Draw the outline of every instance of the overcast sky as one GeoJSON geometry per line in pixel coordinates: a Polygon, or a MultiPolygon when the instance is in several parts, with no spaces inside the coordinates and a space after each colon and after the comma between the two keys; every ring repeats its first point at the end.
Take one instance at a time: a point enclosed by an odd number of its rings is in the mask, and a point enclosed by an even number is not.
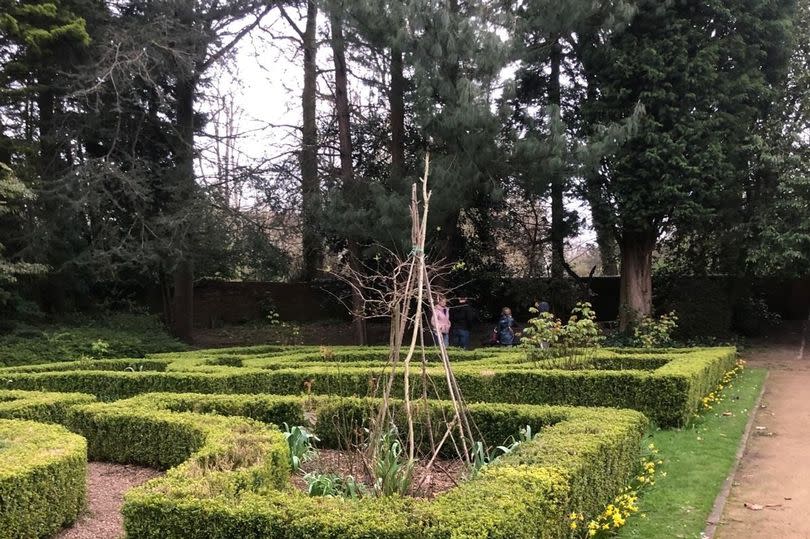
{"type": "MultiPolygon", "coordinates": [[[[221,95],[232,93],[236,107],[240,110],[238,118],[239,131],[243,134],[234,144],[234,149],[241,155],[243,160],[258,160],[276,156],[296,146],[298,137],[296,130],[301,122],[301,93],[303,78],[302,58],[295,39],[296,35],[290,26],[277,12],[272,12],[262,25],[265,31],[255,31],[243,40],[237,50],[230,73],[221,69],[214,74],[214,86],[221,95]]],[[[331,68],[331,56],[328,47],[321,47],[318,56],[319,65],[325,69],[331,68]]],[[[567,204],[570,210],[577,210],[581,217],[590,217],[587,206],[576,200],[569,200],[567,204]]],[[[577,239],[572,240],[572,244],[594,241],[594,233],[585,227],[577,239]]],[[[301,27],[304,23],[294,8],[287,12],[301,27]]],[[[330,91],[322,75],[319,79],[319,89],[323,94],[330,91]]],[[[358,92],[357,83],[350,79],[350,93],[358,92]]],[[[326,35],[325,20],[320,17],[321,36],[326,35]]],[[[329,106],[326,102],[320,106],[329,106]]]]}

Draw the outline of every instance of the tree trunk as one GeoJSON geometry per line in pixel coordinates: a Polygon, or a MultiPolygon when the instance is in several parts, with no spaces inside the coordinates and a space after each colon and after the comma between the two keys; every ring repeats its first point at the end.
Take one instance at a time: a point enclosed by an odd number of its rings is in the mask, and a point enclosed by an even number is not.
{"type": "Polygon", "coordinates": [[[303,260],[302,277],[306,280],[313,280],[322,266],[323,252],[319,232],[319,219],[321,211],[320,188],[317,165],[317,128],[316,124],[317,60],[317,5],[315,0],[307,0],[307,15],[303,46],[304,54],[304,80],[302,94],[303,125],[302,130],[302,145],[300,155],[301,180],[302,184],[302,240],[303,260]]]}
{"type": "MultiPolygon", "coordinates": [[[[338,126],[341,173],[344,191],[350,200],[356,200],[358,187],[353,167],[352,143],[350,129],[350,110],[348,98],[348,92],[347,69],[345,59],[345,42],[340,14],[334,6],[330,14],[331,38],[335,71],[335,101],[338,126]]],[[[352,287],[352,308],[353,326],[357,345],[363,345],[367,344],[366,331],[366,325],[363,296],[357,288],[352,287]]],[[[359,246],[353,238],[348,241],[349,263],[353,275],[356,276],[360,270],[359,256],[360,252],[359,246]]]]}
{"type": "Polygon", "coordinates": [[[585,195],[591,209],[592,226],[596,234],[596,240],[600,255],[602,275],[619,275],[618,258],[618,247],[614,230],[611,222],[612,210],[603,198],[600,188],[599,172],[595,170],[590,170],[585,172],[585,195]]]}
{"type": "Polygon", "coordinates": [[[641,232],[626,230],[622,233],[621,250],[620,302],[619,311],[619,327],[621,331],[625,332],[631,329],[640,318],[652,315],[652,255],[656,241],[656,234],[650,230],[641,232]]]}
{"type": "Polygon", "coordinates": [[[601,267],[603,275],[619,275],[619,270],[618,247],[612,228],[601,225],[592,214],[593,223],[596,234],[596,241],[600,256],[601,267]]]}
{"type": "MultiPolygon", "coordinates": [[[[174,188],[174,209],[176,219],[184,219],[194,198],[195,178],[193,166],[194,152],[194,106],[196,82],[191,74],[179,79],[176,85],[176,119],[177,137],[175,150],[176,172],[176,184],[174,188]]],[[[173,273],[174,287],[172,317],[174,335],[186,342],[192,342],[193,318],[193,295],[194,273],[191,252],[191,237],[185,232],[181,238],[180,255],[176,261],[173,273]]]]}
{"type": "MultiPolygon", "coordinates": [[[[584,175],[585,183],[585,197],[591,208],[592,225],[596,234],[596,240],[600,255],[602,275],[619,275],[618,245],[615,229],[613,225],[614,211],[602,192],[600,172],[597,168],[586,170],[584,175]]],[[[580,48],[575,49],[583,68],[586,85],[586,110],[595,105],[597,101],[596,83],[594,79],[592,67],[588,61],[590,57],[588,53],[598,42],[597,34],[583,32],[579,40],[580,48]]],[[[597,123],[592,114],[585,113],[583,119],[585,135],[589,136],[594,134],[593,125],[597,123]]]]}
{"type": "Polygon", "coordinates": [[[185,256],[178,261],[173,273],[174,289],[172,300],[172,331],[175,336],[185,342],[191,343],[193,339],[193,306],[194,302],[193,289],[194,278],[193,271],[193,264],[189,257],[185,256]]]}
{"type": "Polygon", "coordinates": [[[37,97],[37,106],[39,110],[38,122],[40,155],[39,160],[39,173],[41,181],[47,185],[54,180],[58,166],[58,146],[55,139],[54,126],[54,117],[56,96],[53,89],[48,86],[52,83],[48,77],[38,81],[43,87],[37,97]]]}
{"type": "MultiPolygon", "coordinates": [[[[562,168],[551,179],[551,228],[550,232],[551,240],[551,279],[560,280],[564,278],[565,266],[564,249],[565,245],[564,198],[564,186],[565,180],[562,168]]],[[[562,56],[562,49],[558,40],[552,44],[550,55],[550,73],[548,91],[548,96],[552,114],[561,114],[560,68],[562,56]]]]}
{"type": "Polygon", "coordinates": [[[394,45],[391,50],[391,79],[389,93],[391,136],[391,187],[396,191],[404,187],[405,166],[404,161],[404,93],[405,81],[403,71],[403,57],[402,52],[398,46],[394,45]]]}

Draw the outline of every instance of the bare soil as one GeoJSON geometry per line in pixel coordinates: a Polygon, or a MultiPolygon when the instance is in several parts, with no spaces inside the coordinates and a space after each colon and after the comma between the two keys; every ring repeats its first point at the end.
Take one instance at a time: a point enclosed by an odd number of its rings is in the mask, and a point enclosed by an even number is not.
{"type": "Polygon", "coordinates": [[[123,519],[121,513],[124,493],[150,479],[160,476],[162,472],[138,466],[93,462],[89,462],[88,467],[87,488],[88,506],[86,511],[76,523],[58,533],[53,539],[117,539],[124,536],[123,519]]]}
{"type": "Polygon", "coordinates": [[[733,485],[716,536],[721,539],[773,538],[787,539],[810,538],[810,519],[807,512],[810,507],[810,405],[810,350],[804,349],[810,345],[809,323],[790,325],[786,331],[770,342],[758,343],[743,354],[751,367],[764,367],[770,369],[761,406],[756,413],[746,451],[735,476],[733,485]]]}
{"type": "MultiPolygon", "coordinates": [[[[461,460],[444,460],[438,459],[434,462],[431,472],[427,473],[427,461],[418,461],[415,467],[412,484],[416,490],[410,494],[415,497],[431,498],[456,486],[463,481],[466,467],[461,460]]],[[[371,479],[366,472],[361,455],[355,452],[326,449],[320,449],[316,457],[302,465],[302,473],[314,472],[329,473],[353,477],[370,488],[373,484],[371,479]]],[[[302,476],[298,474],[293,474],[292,483],[302,491],[307,492],[307,485],[302,476]]]]}

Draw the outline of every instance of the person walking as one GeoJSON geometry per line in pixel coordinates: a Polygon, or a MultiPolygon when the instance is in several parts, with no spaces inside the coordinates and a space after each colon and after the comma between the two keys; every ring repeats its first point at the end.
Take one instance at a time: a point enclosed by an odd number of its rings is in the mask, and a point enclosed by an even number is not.
{"type": "Polygon", "coordinates": [[[475,325],[478,321],[478,315],[474,308],[470,305],[468,297],[458,297],[459,304],[450,310],[452,341],[453,345],[466,349],[470,349],[470,337],[475,325]]]}
{"type": "Polygon", "coordinates": [[[432,325],[434,333],[436,337],[436,343],[443,342],[445,348],[449,346],[449,337],[451,326],[449,311],[447,304],[446,298],[438,294],[432,315],[432,325]]]}
{"type": "Polygon", "coordinates": [[[550,312],[550,305],[547,301],[543,300],[536,300],[534,304],[534,308],[538,311],[538,315],[543,313],[546,312],[550,312]]]}
{"type": "Polygon", "coordinates": [[[501,346],[512,346],[518,343],[514,331],[516,324],[512,316],[511,308],[505,306],[502,310],[501,316],[498,323],[498,341],[501,346]]]}

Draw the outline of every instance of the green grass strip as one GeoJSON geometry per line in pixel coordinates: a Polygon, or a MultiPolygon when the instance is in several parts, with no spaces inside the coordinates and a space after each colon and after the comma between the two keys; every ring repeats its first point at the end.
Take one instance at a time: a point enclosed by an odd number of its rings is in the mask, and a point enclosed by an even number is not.
{"type": "Polygon", "coordinates": [[[749,416],[759,394],[766,375],[766,369],[746,369],[722,392],[722,400],[684,428],[675,430],[658,430],[648,433],[643,444],[655,443],[665,464],[661,469],[667,476],[657,478],[656,484],[644,493],[639,502],[640,511],[630,519],[617,536],[624,538],[700,538],[715,499],[731,469],[749,416]]]}

